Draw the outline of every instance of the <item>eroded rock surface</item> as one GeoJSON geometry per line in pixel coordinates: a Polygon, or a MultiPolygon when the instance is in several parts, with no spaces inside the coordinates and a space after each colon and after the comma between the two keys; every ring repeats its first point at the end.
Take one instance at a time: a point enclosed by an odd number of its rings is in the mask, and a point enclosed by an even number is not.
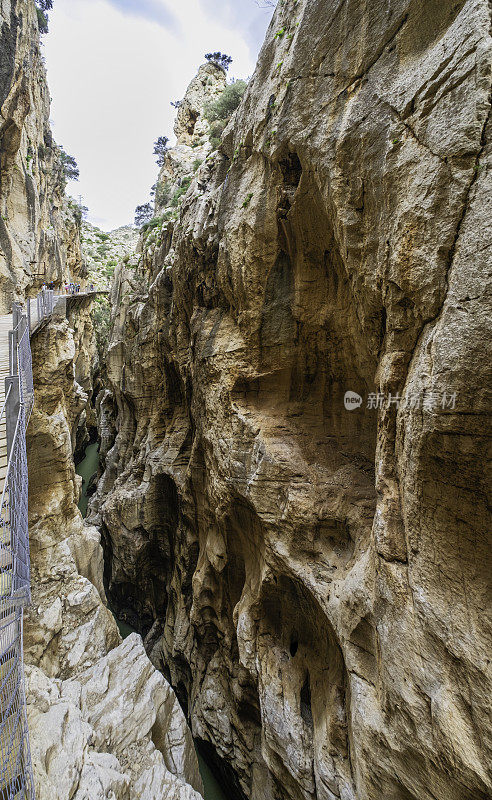
{"type": "Polygon", "coordinates": [[[75,473],[73,453],[80,423],[86,419],[95,355],[90,301],[80,301],[68,320],[55,320],[38,331],[32,340],[36,401],[28,432],[30,484],[30,528],[32,579],[32,606],[26,611],[24,649],[27,672],[28,719],[38,800],[92,800],[105,798],[158,800],[167,791],[177,800],[199,799],[202,786],[192,736],[173,690],[147,658],[141,638],[135,633],[122,644],[113,615],[107,608],[103,582],[103,553],[98,529],[85,524],[77,507],[82,481],[75,473]]]}
{"type": "Polygon", "coordinates": [[[178,800],[198,800],[202,796],[189,785],[190,777],[197,786],[201,786],[191,734],[171,687],[149,662],[139,635],[133,633],[125,642],[76,678],[63,681],[50,679],[39,669],[32,667],[27,670],[29,690],[28,715],[38,796],[60,800],[98,800],[110,797],[119,800],[143,798],[150,800],[169,796],[178,800]]]}
{"type": "Polygon", "coordinates": [[[114,325],[107,367],[109,393],[104,396],[106,470],[93,509],[93,522],[101,521],[111,569],[109,589],[112,602],[146,634],[153,661],[169,676],[198,738],[213,745],[235,791],[250,800],[314,798],[329,800],[483,800],[490,796],[490,626],[486,614],[490,565],[485,474],[485,424],[490,408],[483,350],[491,320],[485,300],[490,231],[489,127],[491,71],[490,6],[485,0],[375,0],[371,5],[303,0],[279,4],[249,88],[218,152],[202,165],[188,192],[171,241],[168,229],[131,269],[121,268],[113,291],[114,325]],[[358,410],[344,409],[347,390],[364,398],[358,410]]]}
{"type": "Polygon", "coordinates": [[[23,300],[27,291],[34,284],[40,287],[43,281],[75,280],[84,273],[79,236],[80,219],[76,206],[64,196],[66,182],[62,162],[50,128],[50,98],[40,46],[36,6],[31,0],[1,0],[0,5],[0,298],[0,314],[10,313],[13,301],[23,300]]]}

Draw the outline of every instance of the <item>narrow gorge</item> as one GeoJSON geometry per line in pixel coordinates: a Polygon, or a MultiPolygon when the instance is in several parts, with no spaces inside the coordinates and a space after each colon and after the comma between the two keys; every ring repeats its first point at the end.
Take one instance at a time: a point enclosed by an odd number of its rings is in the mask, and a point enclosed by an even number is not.
{"type": "Polygon", "coordinates": [[[37,800],[487,800],[492,797],[490,523],[489,505],[490,323],[492,4],[487,0],[278,0],[254,74],[220,127],[210,112],[233,86],[223,66],[209,59],[198,71],[176,109],[175,144],[164,148],[151,217],[139,230],[131,225],[108,234],[82,219],[81,209],[67,197],[64,155],[53,140],[35,0],[0,0],[2,39],[0,66],[0,268],[2,313],[38,294],[43,283],[94,285],[110,293],[84,294],[46,320],[31,338],[36,401],[27,432],[32,599],[23,623],[27,713],[37,800]],[[89,445],[92,467],[79,467],[89,445]]]}

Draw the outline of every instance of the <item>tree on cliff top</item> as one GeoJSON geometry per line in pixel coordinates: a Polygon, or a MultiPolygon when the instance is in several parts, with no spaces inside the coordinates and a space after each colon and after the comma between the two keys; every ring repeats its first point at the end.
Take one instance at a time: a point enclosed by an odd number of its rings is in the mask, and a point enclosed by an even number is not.
{"type": "Polygon", "coordinates": [[[232,57],[231,57],[218,51],[217,52],[209,53],[205,55],[205,59],[210,63],[223,69],[226,73],[233,61],[232,57]]]}

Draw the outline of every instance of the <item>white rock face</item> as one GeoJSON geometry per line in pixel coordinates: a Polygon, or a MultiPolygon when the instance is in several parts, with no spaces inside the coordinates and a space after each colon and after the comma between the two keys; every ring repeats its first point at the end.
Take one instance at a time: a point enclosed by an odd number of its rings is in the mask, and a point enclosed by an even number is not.
{"type": "Polygon", "coordinates": [[[205,104],[216,100],[225,88],[226,82],[226,74],[223,69],[211,63],[206,63],[200,67],[198,73],[192,80],[187,88],[184,98],[179,107],[174,129],[178,145],[195,145],[208,134],[209,125],[203,114],[205,104]]]}
{"type": "Polygon", "coordinates": [[[198,800],[201,796],[188,782],[201,789],[192,737],[173,691],[161,674],[154,669],[147,658],[140,635],[133,634],[121,645],[76,678],[63,681],[49,678],[37,667],[27,667],[28,699],[28,719],[31,736],[31,745],[38,798],[56,800],[95,800],[131,800],[144,797],[150,800],[167,797],[177,800],[198,800]]]}
{"type": "Polygon", "coordinates": [[[28,434],[30,481],[30,526],[33,604],[26,613],[24,647],[27,670],[28,715],[37,800],[136,800],[141,797],[156,800],[167,796],[182,800],[197,798],[202,787],[192,737],[173,690],[147,659],[141,638],[135,633],[122,644],[115,621],[106,605],[103,583],[103,553],[98,530],[84,522],[78,509],[79,483],[74,469],[72,448],[77,428],[86,408],[91,381],[91,358],[80,359],[80,353],[87,349],[85,317],[91,309],[82,307],[74,330],[68,321],[54,321],[35,335],[32,345],[37,403],[31,419],[28,434]]]}
{"type": "Polygon", "coordinates": [[[123,610],[155,626],[154,664],[168,668],[172,682],[188,698],[195,736],[210,743],[234,769],[248,800],[487,800],[491,797],[492,732],[489,721],[491,629],[483,609],[490,594],[490,510],[487,504],[485,423],[491,413],[483,345],[491,337],[486,270],[490,272],[492,143],[490,3],[483,0],[372,0],[371,4],[309,0],[279,2],[255,72],[218,151],[203,164],[183,200],[169,251],[158,240],[138,269],[149,290],[129,293],[134,276],[121,271],[107,373],[113,400],[115,444],[107,463],[99,509],[113,548],[109,592],[123,610]],[[359,409],[347,412],[343,398],[349,390],[365,398],[359,409]]]}
{"type": "Polygon", "coordinates": [[[169,207],[169,202],[184,180],[194,175],[198,162],[203,162],[212,149],[208,135],[210,127],[204,113],[205,106],[220,97],[226,85],[226,74],[223,69],[210,63],[200,66],[198,73],[189,84],[179,107],[174,129],[177,140],[176,145],[167,152],[156,185],[155,211],[157,216],[169,207]]]}

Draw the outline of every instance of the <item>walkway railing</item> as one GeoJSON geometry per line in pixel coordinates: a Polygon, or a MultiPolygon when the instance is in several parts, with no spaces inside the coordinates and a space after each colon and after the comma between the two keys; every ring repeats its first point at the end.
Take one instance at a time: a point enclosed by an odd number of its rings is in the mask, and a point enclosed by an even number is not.
{"type": "Polygon", "coordinates": [[[64,301],[68,301],[72,299],[83,299],[95,295],[108,293],[110,289],[98,289],[94,288],[86,291],[81,291],[71,290],[67,292],[62,292],[51,290],[44,290],[34,299],[27,299],[27,316],[31,333],[44,322],[44,320],[50,317],[58,307],[62,316],[66,310],[63,306],[64,301]]]}
{"type": "Polygon", "coordinates": [[[34,800],[34,785],[30,753],[26,712],[23,658],[23,609],[30,600],[30,571],[28,521],[28,473],[26,447],[26,429],[34,402],[33,377],[28,316],[15,304],[12,317],[13,323],[9,336],[9,375],[5,380],[5,399],[0,412],[0,428],[4,434],[6,467],[2,470],[0,487],[3,482],[0,500],[0,799],[7,800],[34,800]]]}

